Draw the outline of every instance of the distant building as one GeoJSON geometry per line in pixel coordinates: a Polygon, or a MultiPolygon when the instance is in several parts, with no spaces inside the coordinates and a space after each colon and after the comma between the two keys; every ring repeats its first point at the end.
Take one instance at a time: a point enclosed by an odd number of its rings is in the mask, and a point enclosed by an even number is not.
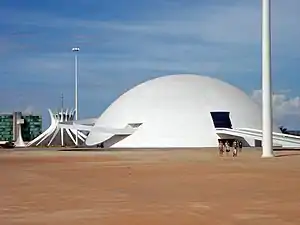
{"type": "Polygon", "coordinates": [[[297,136],[300,136],[300,130],[287,130],[286,133],[289,134],[297,136]]]}
{"type": "Polygon", "coordinates": [[[279,129],[280,129],[282,133],[296,136],[300,136],[300,130],[289,130],[285,127],[284,126],[280,126],[279,129]]]}
{"type": "Polygon", "coordinates": [[[24,123],[22,126],[22,136],[24,141],[27,142],[28,142],[34,139],[42,133],[42,117],[39,115],[25,115],[21,117],[24,119],[24,123]]]}
{"type": "Polygon", "coordinates": [[[41,115],[28,114],[24,114],[24,115],[20,112],[14,112],[12,113],[1,113],[0,116],[0,142],[15,141],[18,139],[19,133],[19,128],[18,124],[22,125],[21,126],[21,131],[22,137],[25,142],[28,142],[32,140],[42,133],[42,119],[41,115]]]}
{"type": "Polygon", "coordinates": [[[2,113],[1,115],[0,113],[0,141],[13,141],[14,137],[13,130],[13,114],[6,113],[2,113]]]}
{"type": "MultiPolygon", "coordinates": [[[[49,111],[51,122],[50,126],[41,134],[29,142],[28,141],[27,146],[72,146],[76,145],[76,129],[72,128],[68,128],[68,125],[72,125],[75,121],[74,120],[76,112],[75,110],[63,109],[53,113],[49,108],[48,112],[49,111]]],[[[78,131],[78,144],[82,146],[87,136],[87,131],[78,131]]]]}

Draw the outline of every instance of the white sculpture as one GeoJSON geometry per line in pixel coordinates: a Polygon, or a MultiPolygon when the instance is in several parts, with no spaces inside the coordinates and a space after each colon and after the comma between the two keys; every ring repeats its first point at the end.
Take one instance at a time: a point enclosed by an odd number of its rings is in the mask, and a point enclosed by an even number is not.
{"type": "Polygon", "coordinates": [[[17,128],[18,132],[17,130],[18,134],[17,132],[17,138],[15,142],[15,146],[18,147],[25,147],[26,145],[23,140],[22,135],[22,124],[24,124],[24,119],[17,119],[17,128]]]}
{"type": "MultiPolygon", "coordinates": [[[[50,115],[51,121],[50,127],[47,129],[40,135],[33,140],[28,143],[27,146],[40,146],[38,145],[47,146],[68,146],[75,145],[76,141],[75,139],[76,133],[75,126],[71,126],[74,124],[74,120],[76,111],[74,110],[70,110],[66,109],[64,112],[63,108],[61,111],[54,114],[52,112],[49,108],[48,110],[50,115]]],[[[82,131],[78,131],[79,144],[83,144],[87,136],[82,131]]]]}

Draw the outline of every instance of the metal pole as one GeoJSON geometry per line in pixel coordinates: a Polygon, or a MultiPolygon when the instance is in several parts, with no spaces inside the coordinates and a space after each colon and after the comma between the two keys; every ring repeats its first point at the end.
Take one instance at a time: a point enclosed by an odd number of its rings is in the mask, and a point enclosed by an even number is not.
{"type": "MultiPolygon", "coordinates": [[[[78,73],[77,52],[75,52],[75,112],[76,110],[75,118],[76,122],[78,119],[78,73]]],[[[78,131],[76,128],[76,146],[78,146],[78,131]]]]}
{"type": "Polygon", "coordinates": [[[61,97],[61,107],[63,110],[64,106],[64,97],[62,92],[61,97]]]}
{"type": "Polygon", "coordinates": [[[262,0],[262,94],[263,118],[262,116],[263,122],[263,132],[262,153],[262,157],[274,157],[273,150],[273,142],[272,135],[273,127],[272,102],[272,94],[271,71],[271,33],[270,4],[270,0],[262,0]]]}

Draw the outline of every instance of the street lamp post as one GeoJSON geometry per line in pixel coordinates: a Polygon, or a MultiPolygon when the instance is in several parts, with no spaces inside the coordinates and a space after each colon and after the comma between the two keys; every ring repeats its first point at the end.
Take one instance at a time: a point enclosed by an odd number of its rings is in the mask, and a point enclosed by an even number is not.
{"type": "Polygon", "coordinates": [[[262,0],[262,99],[263,113],[262,117],[263,121],[263,132],[262,153],[262,157],[273,157],[273,128],[272,130],[273,125],[272,104],[272,93],[271,70],[271,21],[270,10],[271,6],[270,0],[262,0]]]}
{"type": "MultiPolygon", "coordinates": [[[[76,47],[72,48],[72,50],[75,54],[75,113],[76,111],[75,116],[75,120],[78,120],[78,63],[77,54],[80,50],[80,48],[79,47],[76,47]]],[[[78,146],[78,129],[76,129],[76,146],[78,146]]]]}

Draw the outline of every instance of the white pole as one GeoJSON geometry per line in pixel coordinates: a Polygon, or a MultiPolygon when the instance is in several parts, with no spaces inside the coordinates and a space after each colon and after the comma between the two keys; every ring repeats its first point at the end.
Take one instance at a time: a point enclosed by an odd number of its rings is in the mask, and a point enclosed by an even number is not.
{"type": "Polygon", "coordinates": [[[262,157],[274,157],[273,151],[272,128],[273,121],[272,123],[273,118],[272,113],[272,94],[271,71],[271,33],[270,4],[270,0],[262,0],[262,91],[263,119],[263,132],[262,153],[262,157]]]}
{"type": "MultiPolygon", "coordinates": [[[[80,49],[77,47],[75,48],[73,48],[72,51],[75,52],[75,120],[78,120],[78,66],[77,51],[78,53],[80,49]]],[[[76,128],[76,140],[75,142],[77,147],[78,145],[78,131],[76,128]]]]}
{"type": "MultiPolygon", "coordinates": [[[[75,116],[75,120],[78,120],[78,76],[77,61],[77,53],[75,53],[75,108],[76,112],[75,116]]],[[[76,146],[78,146],[78,131],[76,128],[76,146]]]]}

